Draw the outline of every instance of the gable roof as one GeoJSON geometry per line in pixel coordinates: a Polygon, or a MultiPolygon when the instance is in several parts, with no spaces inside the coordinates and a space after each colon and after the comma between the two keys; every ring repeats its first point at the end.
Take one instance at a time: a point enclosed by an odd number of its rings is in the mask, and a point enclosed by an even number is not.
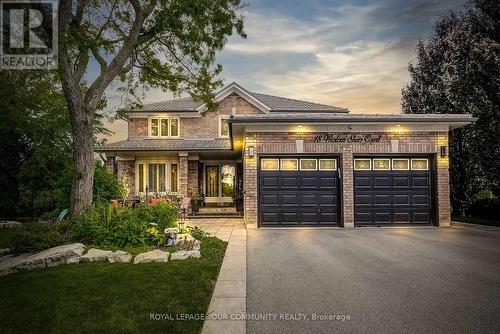
{"type": "MultiPolygon", "coordinates": [[[[221,89],[215,96],[215,101],[219,102],[233,93],[237,94],[256,107],[265,113],[274,112],[304,112],[349,113],[348,109],[300,100],[247,91],[247,90],[234,82],[221,89]]],[[[188,112],[203,111],[205,106],[204,102],[196,102],[190,97],[186,97],[148,104],[145,104],[142,109],[130,110],[134,112],[159,112],[163,111],[180,112],[188,112]]]]}

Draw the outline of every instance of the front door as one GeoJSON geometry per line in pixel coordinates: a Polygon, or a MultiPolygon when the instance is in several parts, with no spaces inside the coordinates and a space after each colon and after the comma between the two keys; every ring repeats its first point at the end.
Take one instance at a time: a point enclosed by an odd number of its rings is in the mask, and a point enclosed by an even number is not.
{"type": "Polygon", "coordinates": [[[219,191],[219,166],[206,166],[206,197],[218,197],[219,191]]]}
{"type": "Polygon", "coordinates": [[[234,189],[235,177],[235,165],[205,165],[205,197],[208,202],[231,202],[234,189]]]}

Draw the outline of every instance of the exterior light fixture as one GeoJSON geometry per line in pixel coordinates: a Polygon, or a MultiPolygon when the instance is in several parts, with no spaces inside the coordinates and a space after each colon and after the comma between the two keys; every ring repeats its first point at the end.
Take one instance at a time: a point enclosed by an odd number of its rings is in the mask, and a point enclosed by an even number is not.
{"type": "Polygon", "coordinates": [[[248,156],[251,158],[253,158],[255,154],[255,147],[253,146],[248,146],[248,156]]]}
{"type": "Polygon", "coordinates": [[[181,219],[178,224],[180,232],[182,233],[182,231],[183,231],[185,227],[185,223],[184,219],[181,219]]]}
{"type": "Polygon", "coordinates": [[[303,128],[303,125],[299,125],[298,128],[303,128]]]}
{"type": "Polygon", "coordinates": [[[448,150],[447,146],[440,146],[440,156],[443,158],[448,156],[448,150]]]}
{"type": "Polygon", "coordinates": [[[394,125],[397,127],[398,127],[402,126],[399,124],[394,125]]]}

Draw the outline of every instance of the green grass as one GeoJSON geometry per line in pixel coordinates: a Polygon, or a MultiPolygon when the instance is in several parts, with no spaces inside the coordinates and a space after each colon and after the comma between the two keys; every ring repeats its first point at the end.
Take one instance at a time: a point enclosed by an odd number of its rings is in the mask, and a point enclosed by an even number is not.
{"type": "Polygon", "coordinates": [[[13,239],[18,229],[14,228],[8,228],[6,229],[0,229],[0,249],[5,248],[12,248],[13,244],[13,239]]]}
{"type": "Polygon", "coordinates": [[[150,320],[150,314],[168,314],[175,319],[177,314],[205,314],[211,298],[227,243],[216,238],[202,238],[201,243],[201,259],[135,265],[127,264],[91,263],[59,266],[0,277],[0,315],[1,333],[172,333],[200,333],[203,324],[203,320],[150,320]]]}
{"type": "Polygon", "coordinates": [[[220,268],[220,261],[207,260],[202,258],[162,263],[140,264],[120,264],[94,263],[66,265],[20,273],[0,277],[0,321],[3,333],[200,333],[203,324],[202,320],[150,320],[150,314],[169,314],[173,316],[184,313],[195,314],[204,314],[207,310],[220,268]]]}
{"type": "Polygon", "coordinates": [[[500,227],[500,221],[495,221],[472,217],[454,216],[453,215],[452,220],[452,221],[456,221],[466,223],[483,225],[500,227]]]}

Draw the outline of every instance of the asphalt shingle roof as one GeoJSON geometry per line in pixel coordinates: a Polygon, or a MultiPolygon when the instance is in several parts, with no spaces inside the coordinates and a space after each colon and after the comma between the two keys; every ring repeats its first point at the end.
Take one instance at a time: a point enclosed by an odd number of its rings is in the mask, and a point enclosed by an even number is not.
{"type": "MultiPolygon", "coordinates": [[[[348,109],[300,100],[248,91],[235,83],[232,83],[237,87],[257,100],[264,105],[268,107],[271,112],[301,112],[330,112],[347,113],[348,109]]],[[[144,105],[142,109],[132,110],[133,111],[158,112],[164,111],[187,112],[193,112],[203,105],[203,102],[196,102],[190,97],[183,97],[144,105]]]]}
{"type": "Polygon", "coordinates": [[[251,95],[262,103],[267,106],[273,111],[312,111],[335,112],[348,112],[347,108],[342,108],[321,104],[300,100],[276,96],[252,92],[250,92],[251,95]]]}
{"type": "Polygon", "coordinates": [[[155,151],[198,150],[231,150],[231,144],[229,139],[149,139],[135,139],[133,140],[125,140],[107,144],[96,147],[95,151],[129,151],[138,150],[155,151]]]}

